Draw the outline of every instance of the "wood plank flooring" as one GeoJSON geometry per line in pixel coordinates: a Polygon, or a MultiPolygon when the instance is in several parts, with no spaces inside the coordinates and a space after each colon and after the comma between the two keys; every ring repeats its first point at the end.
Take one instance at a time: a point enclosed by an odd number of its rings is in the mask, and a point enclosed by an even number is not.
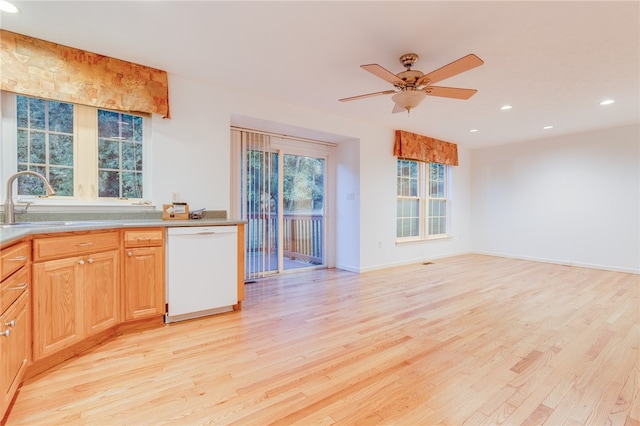
{"type": "Polygon", "coordinates": [[[275,277],[249,285],[242,311],[127,333],[24,383],[6,425],[78,424],[97,425],[287,425],[374,424],[397,425],[564,425],[640,425],[640,275],[635,275],[476,255],[467,255],[438,260],[429,266],[420,264],[357,275],[336,269],[275,277]]]}

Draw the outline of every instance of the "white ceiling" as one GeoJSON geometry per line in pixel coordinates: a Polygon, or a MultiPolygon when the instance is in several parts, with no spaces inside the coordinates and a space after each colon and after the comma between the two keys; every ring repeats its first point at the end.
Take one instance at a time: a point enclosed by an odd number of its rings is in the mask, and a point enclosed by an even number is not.
{"type": "Polygon", "coordinates": [[[256,95],[328,113],[431,136],[473,148],[522,141],[634,123],[640,121],[640,1],[613,2],[573,1],[418,2],[318,1],[277,2],[215,1],[12,1],[21,11],[17,14],[2,13],[0,25],[7,30],[165,70],[172,74],[251,92],[256,95]],[[477,94],[468,101],[429,97],[411,113],[390,114],[393,106],[389,95],[343,103],[337,99],[392,88],[390,84],[359,68],[360,64],[377,63],[395,73],[404,70],[397,58],[410,51],[421,56],[414,68],[426,73],[473,52],[486,62],[483,66],[442,81],[438,85],[479,89],[477,94]],[[613,98],[617,102],[607,107],[598,106],[601,99],[613,98]],[[510,111],[499,110],[504,103],[514,105],[510,111]]]}

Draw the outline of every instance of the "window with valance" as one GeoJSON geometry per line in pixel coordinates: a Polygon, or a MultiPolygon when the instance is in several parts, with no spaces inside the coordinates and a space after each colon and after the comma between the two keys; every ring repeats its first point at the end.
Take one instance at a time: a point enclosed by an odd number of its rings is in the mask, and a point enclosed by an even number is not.
{"type": "Polygon", "coordinates": [[[450,196],[450,166],[458,166],[457,145],[452,143],[404,131],[397,130],[395,134],[394,155],[398,157],[397,164],[397,214],[396,235],[398,242],[450,237],[451,233],[449,200],[450,196]]]}

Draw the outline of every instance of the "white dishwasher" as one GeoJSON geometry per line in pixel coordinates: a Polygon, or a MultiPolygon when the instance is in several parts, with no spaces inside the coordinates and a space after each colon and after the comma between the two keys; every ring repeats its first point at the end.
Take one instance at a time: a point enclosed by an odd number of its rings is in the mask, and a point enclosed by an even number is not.
{"type": "Polygon", "coordinates": [[[164,321],[168,323],[232,310],[237,301],[237,225],[225,226],[169,227],[167,231],[167,298],[168,308],[164,321]]]}

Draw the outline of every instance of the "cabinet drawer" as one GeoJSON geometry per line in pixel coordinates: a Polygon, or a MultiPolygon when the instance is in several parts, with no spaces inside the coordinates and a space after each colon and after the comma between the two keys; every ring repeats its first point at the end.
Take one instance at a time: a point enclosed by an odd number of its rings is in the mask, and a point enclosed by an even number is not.
{"type": "Polygon", "coordinates": [[[160,246],[163,244],[163,240],[164,228],[154,228],[150,229],[124,230],[124,241],[125,247],[137,247],[160,246]]]}
{"type": "Polygon", "coordinates": [[[23,242],[14,245],[7,248],[3,248],[0,256],[1,260],[0,276],[0,280],[3,280],[17,270],[28,263],[30,252],[30,246],[28,242],[23,242]]]}
{"type": "Polygon", "coordinates": [[[29,277],[29,268],[25,267],[9,278],[0,283],[0,313],[4,312],[23,292],[28,289],[29,277]]]}
{"type": "Polygon", "coordinates": [[[72,235],[60,237],[40,238],[34,239],[33,243],[34,253],[34,261],[39,261],[89,253],[119,248],[119,232],[107,232],[105,233],[90,233],[79,235],[72,235]]]}

